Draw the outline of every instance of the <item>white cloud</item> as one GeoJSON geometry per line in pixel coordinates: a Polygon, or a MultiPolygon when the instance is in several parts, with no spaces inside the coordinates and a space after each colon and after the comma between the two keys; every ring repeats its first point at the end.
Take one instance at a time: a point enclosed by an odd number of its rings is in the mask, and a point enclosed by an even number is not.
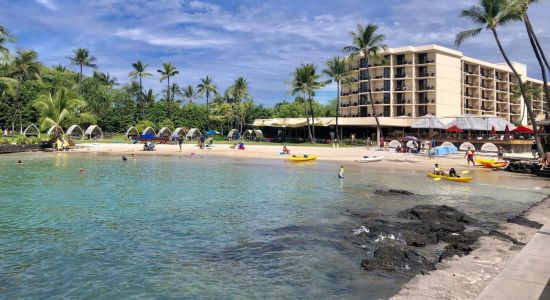
{"type": "Polygon", "coordinates": [[[53,11],[57,10],[57,6],[55,4],[52,0],[34,0],[38,3],[42,5],[50,10],[54,10],[53,11]]]}

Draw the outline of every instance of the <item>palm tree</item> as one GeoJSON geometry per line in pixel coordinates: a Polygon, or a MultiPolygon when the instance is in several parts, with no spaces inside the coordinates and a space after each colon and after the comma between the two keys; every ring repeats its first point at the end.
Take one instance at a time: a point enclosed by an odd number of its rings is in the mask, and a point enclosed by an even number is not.
{"type": "Polygon", "coordinates": [[[510,3],[510,5],[516,8],[519,12],[520,17],[524,24],[532,47],[540,67],[543,81],[544,85],[543,86],[545,92],[545,96],[547,104],[546,116],[550,115],[550,92],[547,79],[545,65],[550,73],[550,65],[549,65],[543,50],[539,43],[535,33],[532,27],[528,14],[528,10],[529,6],[533,3],[538,2],[538,0],[515,0],[510,3]]]}
{"type": "Polygon", "coordinates": [[[145,70],[148,66],[148,64],[143,64],[139,59],[137,62],[132,64],[132,66],[134,70],[129,73],[129,77],[133,80],[134,80],[139,77],[139,86],[140,92],[143,92],[142,83],[142,78],[152,76],[152,74],[145,71],[145,70]]]}
{"type": "Polygon", "coordinates": [[[12,120],[12,132],[15,127],[15,121],[19,116],[20,130],[22,134],[22,118],[19,105],[21,88],[22,83],[27,80],[40,79],[42,64],[38,60],[38,53],[32,50],[18,50],[16,55],[10,66],[11,71],[8,76],[17,80],[16,95],[14,99],[14,112],[12,120]]]}
{"type": "Polygon", "coordinates": [[[372,113],[374,115],[377,126],[377,144],[380,145],[380,138],[384,136],[379,122],[377,114],[375,110],[370,78],[370,71],[369,64],[373,59],[377,57],[379,52],[387,49],[387,45],[384,44],[385,36],[377,33],[378,26],[373,24],[369,24],[365,27],[359,24],[357,26],[357,32],[351,32],[352,40],[352,45],[343,48],[344,52],[350,53],[351,58],[362,54],[365,60],[367,77],[368,79],[367,84],[369,95],[369,99],[371,103],[372,113]]]}
{"type": "Polygon", "coordinates": [[[240,103],[245,99],[250,97],[249,90],[248,92],[249,86],[247,80],[243,77],[239,77],[235,79],[233,84],[230,88],[230,95],[237,107],[237,117],[238,123],[240,127],[240,132],[242,132],[242,126],[243,128],[242,119],[240,113],[240,103]]]}
{"type": "Polygon", "coordinates": [[[206,76],[206,78],[201,78],[201,82],[197,85],[198,91],[201,95],[206,95],[206,103],[207,117],[208,119],[209,109],[209,99],[210,93],[216,94],[218,93],[217,88],[212,82],[212,78],[210,76],[206,76]]]}
{"type": "MultiPolygon", "coordinates": [[[[179,85],[175,83],[174,83],[170,85],[169,90],[170,96],[170,100],[166,102],[168,102],[168,103],[172,102],[181,103],[181,101],[176,99],[176,96],[183,96],[182,90],[181,89],[179,85]]],[[[165,94],[167,92],[167,88],[166,88],[162,90],[165,94]]]]}
{"type": "Polygon", "coordinates": [[[143,101],[145,105],[150,106],[152,106],[154,103],[156,99],[156,95],[154,93],[152,89],[148,89],[148,90],[144,95],[143,101]]]}
{"type": "Polygon", "coordinates": [[[106,85],[112,86],[117,85],[118,85],[116,77],[110,77],[112,76],[108,73],[105,73],[94,70],[93,74],[93,78],[106,85]]]}
{"type": "Polygon", "coordinates": [[[305,99],[309,102],[312,121],[311,128],[309,122],[309,116],[306,115],[308,126],[308,131],[311,142],[314,143],[315,141],[315,131],[314,127],[315,119],[313,104],[313,96],[317,90],[323,86],[323,83],[319,81],[320,76],[316,72],[316,66],[312,64],[303,64],[296,69],[293,75],[293,79],[291,83],[292,88],[291,93],[293,95],[299,94],[301,93],[304,99],[305,99]]]}
{"type": "Polygon", "coordinates": [[[10,52],[8,48],[4,46],[7,43],[14,43],[16,40],[14,36],[10,34],[8,30],[0,24],[0,63],[4,60],[6,60],[11,57],[11,56],[10,52]]]}
{"type": "Polygon", "coordinates": [[[200,92],[193,87],[193,85],[189,85],[185,87],[183,91],[183,98],[189,102],[187,103],[191,103],[200,96],[200,92]]]}
{"type": "Polygon", "coordinates": [[[45,130],[53,126],[63,127],[73,124],[79,124],[84,122],[95,123],[95,117],[88,113],[84,113],[80,112],[87,104],[81,97],[63,88],[57,90],[53,97],[50,92],[43,93],[37,98],[32,106],[36,109],[40,116],[39,123],[42,130],[45,130]]]}
{"type": "Polygon", "coordinates": [[[340,93],[341,85],[344,79],[350,75],[349,69],[347,67],[346,59],[342,59],[338,57],[334,57],[334,58],[326,62],[327,68],[322,72],[330,78],[329,83],[334,81],[337,85],[337,90],[336,113],[336,138],[339,144],[341,138],[339,135],[339,128],[338,123],[340,112],[340,93]]]}
{"type": "Polygon", "coordinates": [[[519,13],[515,7],[508,5],[507,1],[497,0],[481,0],[479,4],[462,11],[461,16],[467,18],[478,27],[460,32],[456,35],[455,44],[459,47],[466,39],[478,36],[484,29],[488,30],[493,34],[499,50],[518,82],[521,93],[525,103],[529,118],[533,126],[535,139],[540,157],[544,157],[544,153],[538,133],[538,128],[536,118],[533,111],[531,103],[531,99],[527,97],[525,86],[520,75],[516,70],[509,59],[500,41],[496,28],[519,19],[519,13]]]}
{"type": "MultiPolygon", "coordinates": [[[[174,66],[170,63],[163,63],[163,69],[158,69],[157,71],[160,75],[161,73],[160,82],[163,82],[166,78],[167,82],[167,87],[166,91],[167,95],[167,101],[170,101],[170,78],[179,74],[179,72],[175,66],[174,66]]],[[[169,104],[168,109],[168,114],[171,119],[171,109],[169,104]]]]}
{"type": "Polygon", "coordinates": [[[66,70],[66,66],[64,66],[60,64],[59,64],[55,66],[53,66],[53,69],[59,72],[65,72],[66,70]]]}
{"type": "Polygon", "coordinates": [[[71,65],[79,65],[80,69],[79,74],[79,84],[83,83],[82,82],[83,76],[83,67],[90,67],[94,69],[98,68],[97,67],[97,65],[93,63],[96,61],[96,57],[92,56],[90,56],[89,51],[88,49],[82,48],[78,48],[74,50],[73,51],[73,57],[68,57],[69,60],[71,65]]]}

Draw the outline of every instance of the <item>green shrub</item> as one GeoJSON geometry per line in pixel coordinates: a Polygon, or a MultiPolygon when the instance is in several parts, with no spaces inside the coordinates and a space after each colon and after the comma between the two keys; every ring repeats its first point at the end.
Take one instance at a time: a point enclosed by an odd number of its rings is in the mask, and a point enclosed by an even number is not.
{"type": "Polygon", "coordinates": [[[155,124],[152,122],[148,120],[142,120],[137,123],[135,127],[140,133],[140,134],[148,127],[155,127],[155,124]]]}

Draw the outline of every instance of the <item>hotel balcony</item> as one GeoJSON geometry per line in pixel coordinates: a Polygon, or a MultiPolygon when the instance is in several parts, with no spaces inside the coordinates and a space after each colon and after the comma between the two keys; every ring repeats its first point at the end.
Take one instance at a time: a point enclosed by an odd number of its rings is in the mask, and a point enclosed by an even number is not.
{"type": "Polygon", "coordinates": [[[418,53],[420,54],[416,54],[416,59],[415,61],[416,65],[420,65],[433,64],[435,63],[435,57],[436,59],[435,53],[418,53]]]}
{"type": "Polygon", "coordinates": [[[396,92],[412,92],[412,90],[411,86],[408,86],[404,85],[406,86],[395,87],[394,90],[396,92]]]}
{"type": "Polygon", "coordinates": [[[479,86],[479,81],[474,78],[468,78],[464,80],[464,85],[468,86],[475,87],[479,86]]]}

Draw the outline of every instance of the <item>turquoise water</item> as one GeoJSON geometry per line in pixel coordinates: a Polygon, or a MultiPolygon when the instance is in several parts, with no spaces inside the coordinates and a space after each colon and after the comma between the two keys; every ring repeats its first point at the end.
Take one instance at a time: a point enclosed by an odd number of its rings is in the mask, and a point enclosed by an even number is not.
{"type": "Polygon", "coordinates": [[[367,273],[358,267],[367,250],[350,243],[351,232],[362,221],[350,216],[346,210],[392,215],[402,209],[425,203],[447,204],[457,207],[478,218],[496,222],[522,210],[546,196],[545,182],[522,176],[506,175],[498,181],[487,172],[473,173],[478,179],[472,185],[436,182],[412,171],[389,170],[377,173],[366,165],[346,168],[346,180],[341,181],[336,178],[339,166],[334,163],[291,164],[281,161],[262,161],[191,157],[140,157],[135,161],[123,162],[116,156],[64,154],[19,155],[0,156],[0,295],[4,298],[86,298],[90,299],[151,298],[235,299],[240,298],[336,298],[359,299],[391,296],[407,278],[383,273],[367,273]],[[388,197],[374,194],[375,189],[407,189],[420,195],[410,197],[388,197]],[[16,166],[15,161],[21,157],[24,165],[16,166]],[[81,167],[85,168],[85,174],[78,174],[81,167]]]}

